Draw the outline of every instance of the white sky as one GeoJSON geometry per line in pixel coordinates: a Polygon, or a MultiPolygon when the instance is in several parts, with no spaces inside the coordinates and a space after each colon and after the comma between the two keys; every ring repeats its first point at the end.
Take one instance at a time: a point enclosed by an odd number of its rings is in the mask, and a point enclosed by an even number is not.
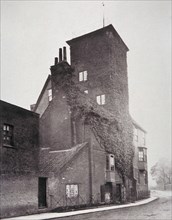
{"type": "MultiPolygon", "coordinates": [[[[93,31],[102,27],[102,20],[103,9],[101,1],[6,1],[1,1],[1,99],[11,103],[28,109],[31,104],[35,103],[47,77],[50,72],[49,68],[54,62],[54,57],[58,55],[58,48],[66,45],[65,41],[89,32],[93,31]]],[[[129,48],[128,57],[128,67],[130,102],[130,111],[135,120],[148,132],[147,139],[148,154],[150,167],[161,157],[171,157],[171,1],[138,1],[104,1],[105,5],[105,25],[112,24],[129,48]]]]}

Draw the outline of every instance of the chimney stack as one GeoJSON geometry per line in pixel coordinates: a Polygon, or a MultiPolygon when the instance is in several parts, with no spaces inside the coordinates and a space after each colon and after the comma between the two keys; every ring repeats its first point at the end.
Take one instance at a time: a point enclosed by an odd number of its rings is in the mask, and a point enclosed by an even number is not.
{"type": "Polygon", "coordinates": [[[66,61],[67,60],[66,51],[66,47],[63,47],[63,60],[66,61]]]}
{"type": "Polygon", "coordinates": [[[55,61],[54,65],[57,65],[58,63],[58,59],[59,58],[55,57],[55,61]]]}
{"type": "Polygon", "coordinates": [[[63,61],[62,60],[62,48],[60,48],[59,51],[59,62],[63,61]]]}

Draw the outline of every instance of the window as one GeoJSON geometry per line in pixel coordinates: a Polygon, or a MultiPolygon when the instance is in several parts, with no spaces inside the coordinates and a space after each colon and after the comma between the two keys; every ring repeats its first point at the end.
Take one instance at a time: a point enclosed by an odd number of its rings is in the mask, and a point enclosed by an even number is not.
{"type": "Polygon", "coordinates": [[[86,81],[87,79],[88,74],[87,71],[81,71],[83,72],[79,72],[79,81],[86,81]]]}
{"type": "Polygon", "coordinates": [[[115,162],[114,155],[113,154],[110,154],[106,155],[106,170],[113,171],[115,170],[115,162]]]}
{"type": "Polygon", "coordinates": [[[78,196],[79,192],[78,185],[76,184],[69,184],[71,185],[66,185],[66,194],[67,198],[76,198],[78,196]]]}
{"type": "Polygon", "coordinates": [[[13,143],[13,126],[8,124],[4,124],[3,127],[3,144],[6,145],[11,145],[12,147],[13,143]]]}
{"type": "Polygon", "coordinates": [[[146,162],[147,160],[147,152],[146,148],[143,148],[139,147],[139,161],[143,161],[146,162]]]}
{"type": "Polygon", "coordinates": [[[104,95],[100,95],[96,97],[97,103],[100,105],[104,105],[105,103],[105,95],[103,94],[104,95]]]}
{"type": "Polygon", "coordinates": [[[143,151],[139,150],[139,161],[144,161],[144,155],[143,151]]]}
{"type": "Polygon", "coordinates": [[[88,90],[85,90],[84,93],[88,94],[88,90]]]}
{"type": "Polygon", "coordinates": [[[48,89],[48,98],[49,102],[52,101],[52,89],[48,89]]]}

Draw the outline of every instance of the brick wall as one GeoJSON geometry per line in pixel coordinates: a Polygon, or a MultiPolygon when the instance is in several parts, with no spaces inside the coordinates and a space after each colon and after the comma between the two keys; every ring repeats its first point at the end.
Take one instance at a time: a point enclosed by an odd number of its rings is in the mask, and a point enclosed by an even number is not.
{"type": "Polygon", "coordinates": [[[95,100],[97,95],[106,94],[106,103],[105,108],[106,108],[116,114],[123,111],[128,112],[128,87],[127,64],[126,50],[124,47],[119,41],[119,37],[117,35],[113,35],[110,31],[106,30],[100,34],[88,35],[71,43],[71,65],[75,69],[74,73],[75,77],[74,76],[75,81],[79,86],[83,87],[83,90],[88,89],[88,95],[95,100]],[[88,75],[88,81],[79,82],[78,73],[87,69],[88,75]]]}
{"type": "Polygon", "coordinates": [[[10,172],[16,171],[25,172],[36,172],[38,169],[38,153],[39,147],[38,149],[39,133],[39,115],[37,114],[21,108],[2,101],[0,103],[0,124],[1,130],[0,128],[1,136],[1,159],[2,157],[1,164],[1,171],[5,173],[10,172]],[[8,124],[13,126],[13,146],[4,146],[3,141],[3,123],[8,124]]]}
{"type": "Polygon", "coordinates": [[[55,94],[53,99],[44,113],[40,119],[40,146],[43,147],[49,147],[52,149],[56,150],[60,150],[70,148],[72,144],[71,123],[70,109],[67,103],[66,96],[66,95],[62,90],[58,90],[55,94]]]}
{"type": "Polygon", "coordinates": [[[39,148],[38,144],[39,134],[38,136],[39,122],[39,115],[37,114],[21,108],[2,101],[0,103],[0,129],[0,134],[0,153],[1,181],[0,185],[1,185],[0,195],[1,199],[1,216],[5,217],[32,213],[36,211],[38,205],[37,202],[37,191],[38,185],[37,181],[38,163],[38,152],[39,148]],[[3,138],[3,123],[8,124],[13,126],[13,144],[8,146],[4,145],[3,138]]]}
{"type": "Polygon", "coordinates": [[[31,214],[37,212],[38,208],[38,178],[33,175],[29,174],[27,175],[17,174],[16,173],[9,175],[10,174],[5,174],[1,175],[0,183],[1,187],[0,193],[1,203],[1,211],[0,216],[3,217],[17,216],[22,215],[31,214]]]}
{"type": "Polygon", "coordinates": [[[70,205],[74,205],[75,203],[72,204],[69,200],[67,202],[66,197],[66,184],[78,184],[79,188],[79,203],[81,204],[85,204],[89,203],[90,191],[89,186],[90,188],[89,179],[89,164],[88,145],[87,145],[75,156],[71,162],[67,163],[65,167],[57,174],[58,173],[49,173],[48,180],[47,195],[48,193],[47,201],[48,199],[48,207],[50,208],[54,208],[62,206],[70,205]]]}

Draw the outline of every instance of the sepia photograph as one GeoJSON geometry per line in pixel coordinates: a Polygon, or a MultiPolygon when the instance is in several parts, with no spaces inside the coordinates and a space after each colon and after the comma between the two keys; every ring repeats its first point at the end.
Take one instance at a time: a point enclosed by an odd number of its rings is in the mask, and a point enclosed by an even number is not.
{"type": "Polygon", "coordinates": [[[77,0],[73,1],[65,0],[0,0],[1,51],[0,62],[0,162],[0,219],[5,220],[103,220],[172,220],[172,192],[171,127],[171,78],[172,0],[119,0],[91,1],[77,0]]]}

